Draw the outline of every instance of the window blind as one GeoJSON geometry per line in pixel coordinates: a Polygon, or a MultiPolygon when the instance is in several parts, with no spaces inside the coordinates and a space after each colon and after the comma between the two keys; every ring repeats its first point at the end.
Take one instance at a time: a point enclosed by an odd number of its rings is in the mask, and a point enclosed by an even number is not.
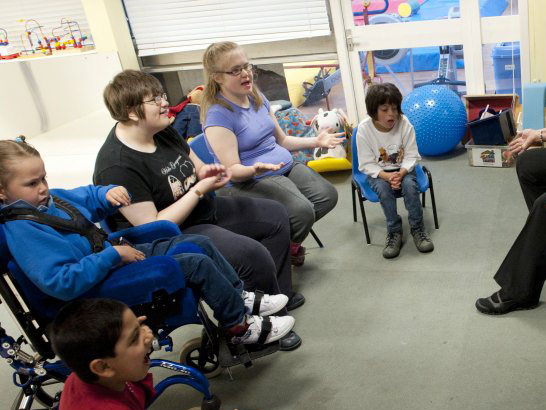
{"type": "Polygon", "coordinates": [[[240,44],[246,44],[329,35],[330,30],[325,0],[150,0],[124,0],[126,10],[139,56],[145,56],[176,52],[205,49],[210,43],[225,40],[235,41],[240,44]]]}
{"type": "MultiPolygon", "coordinates": [[[[71,21],[77,21],[83,34],[90,37],[90,32],[84,10],[80,0],[1,0],[0,15],[0,28],[7,30],[10,45],[16,48],[16,52],[20,52],[23,47],[23,43],[20,35],[25,33],[25,23],[18,20],[24,20],[33,19],[37,21],[41,28],[45,36],[51,37],[53,28],[61,26],[61,18],[66,18],[71,21]]],[[[35,48],[37,45],[37,37],[32,34],[32,39],[35,48]]],[[[59,35],[64,32],[60,29],[55,31],[55,34],[59,35]]],[[[37,27],[35,23],[29,24],[29,28],[37,27]]],[[[25,40],[25,47],[29,48],[28,42],[25,40]]],[[[84,44],[90,44],[91,40],[87,40],[84,44]]],[[[40,31],[36,29],[36,33],[41,36],[40,31]]],[[[4,33],[0,31],[1,39],[4,33]]]]}

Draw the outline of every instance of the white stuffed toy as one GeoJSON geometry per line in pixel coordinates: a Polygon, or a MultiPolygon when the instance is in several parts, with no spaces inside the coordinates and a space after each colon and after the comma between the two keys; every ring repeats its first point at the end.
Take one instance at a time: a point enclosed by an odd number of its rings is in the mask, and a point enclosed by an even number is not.
{"type": "MultiPolygon", "coordinates": [[[[334,109],[330,111],[324,111],[320,107],[318,114],[313,119],[311,125],[315,129],[317,136],[322,130],[331,129],[330,133],[346,132],[346,137],[350,139],[351,135],[349,132],[350,127],[347,117],[342,109],[334,109]]],[[[331,149],[319,147],[314,150],[314,159],[317,160],[328,158],[347,158],[347,153],[344,147],[344,144],[340,144],[331,149]]]]}

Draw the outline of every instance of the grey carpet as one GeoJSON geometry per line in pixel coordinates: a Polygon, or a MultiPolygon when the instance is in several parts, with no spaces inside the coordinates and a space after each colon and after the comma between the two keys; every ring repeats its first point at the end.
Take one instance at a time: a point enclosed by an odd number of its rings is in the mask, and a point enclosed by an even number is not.
{"type": "MultiPolygon", "coordinates": [[[[386,230],[379,204],[366,204],[372,244],[366,245],[360,216],[357,224],[352,219],[349,172],[328,175],[340,194],[338,207],[313,227],[326,246],[320,250],[310,236],[305,243],[308,253],[305,266],[293,270],[297,290],[306,295],[307,303],[295,311],[296,330],[304,340],[301,348],[293,352],[281,352],[255,362],[252,368],[233,367],[234,382],[226,372],[211,381],[211,389],[222,398],[226,410],[289,409],[455,410],[462,409],[486,410],[543,409],[545,400],[546,358],[545,349],[546,317],[544,305],[533,311],[518,312],[502,317],[490,317],[479,314],[474,307],[475,298],[488,295],[497,289],[492,276],[524,223],[527,211],[513,169],[470,168],[465,150],[461,149],[446,158],[424,160],[434,177],[440,229],[435,231],[428,194],[425,222],[437,249],[431,254],[419,254],[409,236],[406,213],[401,199],[398,204],[405,226],[405,244],[399,257],[393,260],[383,260],[381,252],[386,230]]],[[[200,405],[200,395],[186,386],[174,386],[161,396],[151,409],[180,410],[200,405]]],[[[2,408],[6,408],[17,392],[11,383],[11,369],[4,362],[0,365],[2,408]]],[[[174,337],[177,350],[189,338],[199,334],[199,326],[177,330],[174,337]]],[[[178,353],[162,353],[156,357],[176,359],[178,353]]],[[[11,321],[2,309],[0,316],[2,324],[11,321]]],[[[158,378],[168,374],[156,373],[158,378]]]]}

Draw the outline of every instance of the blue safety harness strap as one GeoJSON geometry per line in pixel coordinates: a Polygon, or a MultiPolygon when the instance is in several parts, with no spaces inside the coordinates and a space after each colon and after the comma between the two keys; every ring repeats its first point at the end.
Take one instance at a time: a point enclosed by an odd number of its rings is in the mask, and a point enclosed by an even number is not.
{"type": "Polygon", "coordinates": [[[0,223],[15,220],[27,220],[51,226],[56,229],[77,233],[86,238],[89,242],[94,253],[101,252],[104,248],[104,242],[108,240],[108,234],[87,219],[73,206],[67,202],[55,196],[52,196],[56,206],[65,212],[70,216],[69,220],[40,212],[34,209],[26,208],[10,208],[0,211],[0,223]]]}

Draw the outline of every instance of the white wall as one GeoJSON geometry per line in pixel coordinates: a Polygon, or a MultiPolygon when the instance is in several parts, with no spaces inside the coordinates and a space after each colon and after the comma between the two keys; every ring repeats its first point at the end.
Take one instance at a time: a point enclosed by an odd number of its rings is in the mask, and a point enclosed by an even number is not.
{"type": "Polygon", "coordinates": [[[90,52],[71,55],[53,56],[31,59],[17,59],[0,63],[0,139],[11,138],[22,133],[31,137],[45,132],[104,108],[102,97],[102,90],[115,74],[122,70],[117,53],[102,53],[90,52]]]}

